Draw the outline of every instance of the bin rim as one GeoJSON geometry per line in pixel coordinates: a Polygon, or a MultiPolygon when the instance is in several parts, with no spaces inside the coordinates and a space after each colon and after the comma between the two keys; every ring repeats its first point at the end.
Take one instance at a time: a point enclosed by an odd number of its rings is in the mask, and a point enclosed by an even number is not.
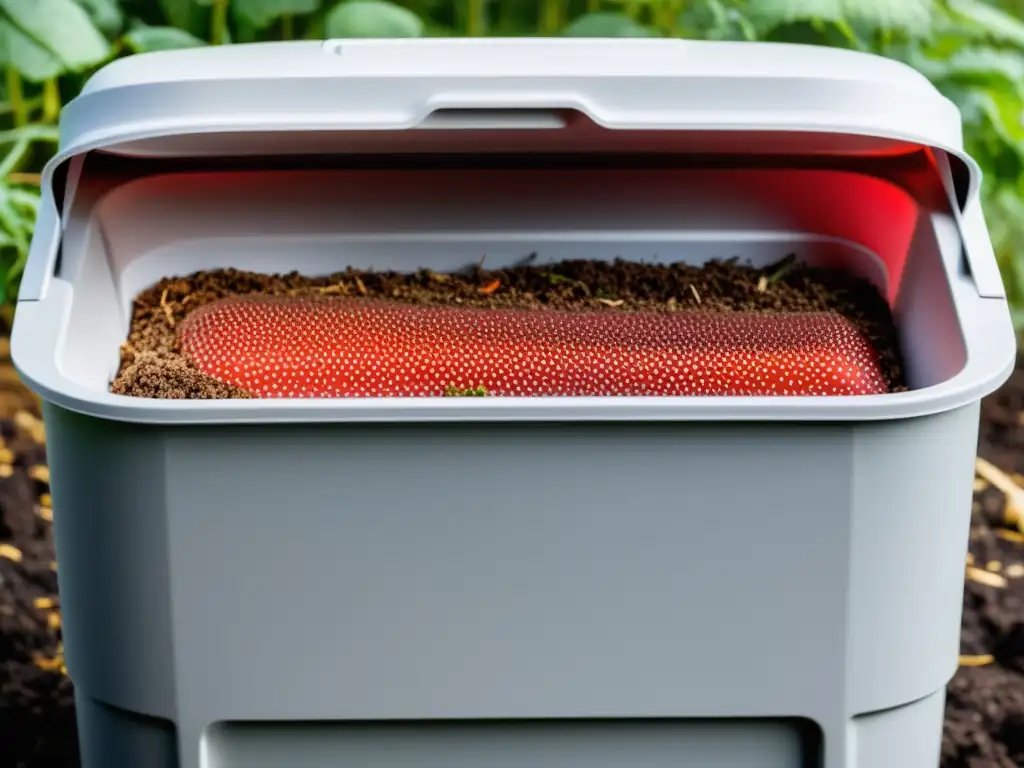
{"type": "Polygon", "coordinates": [[[870,54],[805,45],[674,40],[520,39],[359,40],[246,44],[136,55],[101,68],[62,114],[60,150],[44,169],[37,227],[21,283],[11,357],[27,382],[44,399],[70,410],[115,420],[155,423],[492,420],[497,421],[719,420],[818,421],[878,420],[926,415],[973,403],[999,386],[1013,371],[1016,346],[1003,286],[979,208],[980,166],[963,150],[960,111],[924,77],[907,65],[870,54]],[[572,110],[606,130],[815,134],[891,140],[929,149],[937,166],[963,240],[964,280],[972,285],[977,305],[965,370],[942,384],[910,392],[847,398],[591,398],[322,400],[158,401],[94,391],[62,377],[51,350],[37,350],[19,326],[45,326],[49,338],[58,339],[71,285],[54,277],[63,229],[61,212],[69,207],[88,152],[115,152],[132,142],[185,136],[222,139],[224,135],[415,130],[440,110],[572,110]],[[745,94],[749,102],[735,108],[728,99],[745,94]],[[54,183],[60,173],[63,188],[58,201],[54,183]]]}

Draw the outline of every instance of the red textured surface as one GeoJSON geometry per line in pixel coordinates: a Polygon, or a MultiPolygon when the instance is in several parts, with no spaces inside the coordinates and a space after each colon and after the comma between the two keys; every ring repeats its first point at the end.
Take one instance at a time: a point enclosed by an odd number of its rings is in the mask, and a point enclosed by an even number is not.
{"type": "Polygon", "coordinates": [[[874,350],[850,322],[835,314],[659,313],[534,311],[418,306],[371,300],[241,297],[216,301],[191,313],[180,329],[183,350],[204,373],[264,397],[437,396],[447,387],[472,388],[483,386],[491,396],[740,395],[860,395],[886,392],[874,350]]]}

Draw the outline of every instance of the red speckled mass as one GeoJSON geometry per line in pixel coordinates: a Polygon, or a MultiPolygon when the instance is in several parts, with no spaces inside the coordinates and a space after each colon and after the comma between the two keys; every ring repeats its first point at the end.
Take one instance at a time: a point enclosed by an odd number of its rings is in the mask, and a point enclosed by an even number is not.
{"type": "Polygon", "coordinates": [[[443,395],[448,386],[468,389],[483,386],[491,396],[862,395],[886,392],[875,352],[856,327],[838,314],[814,313],[781,314],[678,312],[673,313],[532,311],[408,305],[377,300],[325,299],[257,296],[222,299],[191,312],[180,328],[181,347],[201,371],[260,397],[379,397],[443,395]]]}

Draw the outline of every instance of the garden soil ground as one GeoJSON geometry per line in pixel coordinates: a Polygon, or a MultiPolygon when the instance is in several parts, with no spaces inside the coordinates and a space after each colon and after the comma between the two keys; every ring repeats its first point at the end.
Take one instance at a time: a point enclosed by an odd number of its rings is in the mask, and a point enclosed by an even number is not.
{"type": "Polygon", "coordinates": [[[622,262],[569,261],[553,266],[534,266],[530,262],[505,270],[485,270],[482,263],[457,274],[440,274],[424,270],[411,274],[348,271],[318,278],[306,278],[296,274],[267,276],[229,269],[165,279],[136,298],[128,341],[122,348],[122,364],[111,388],[115,393],[147,397],[208,399],[248,397],[247,393],[202,374],[180,352],[176,332],[187,315],[200,306],[227,296],[250,295],[374,298],[416,304],[514,308],[524,310],[653,311],[838,312],[853,322],[878,351],[881,371],[890,392],[904,389],[897,337],[887,302],[872,285],[848,274],[796,265],[787,258],[762,270],[727,261],[699,267],[622,262]]]}
{"type": "MultiPolygon", "coordinates": [[[[0,361],[0,535],[0,768],[71,768],[78,765],[71,684],[62,669],[60,617],[51,530],[44,442],[36,400],[17,386],[9,365],[0,361]]],[[[1024,541],[1005,520],[1005,496],[979,480],[975,496],[970,548],[974,566],[1003,579],[1004,586],[992,586],[974,579],[993,580],[976,574],[966,581],[961,652],[983,662],[992,657],[986,666],[961,667],[950,685],[947,703],[942,768],[1015,768],[1024,764],[1024,577],[1015,576],[1024,562],[1024,541]]],[[[979,454],[1008,473],[1024,473],[1024,366],[1004,388],[985,402],[979,454]]],[[[1024,474],[1014,479],[1024,484],[1024,474]]]]}

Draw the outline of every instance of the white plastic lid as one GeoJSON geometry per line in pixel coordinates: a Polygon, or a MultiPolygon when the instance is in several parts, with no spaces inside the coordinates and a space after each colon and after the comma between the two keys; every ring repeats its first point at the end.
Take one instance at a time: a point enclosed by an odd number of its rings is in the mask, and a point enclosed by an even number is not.
{"type": "MultiPolygon", "coordinates": [[[[60,150],[44,171],[40,226],[60,227],[61,207],[72,197],[84,155],[96,151],[140,158],[195,158],[350,153],[557,151],[684,151],[689,153],[894,154],[931,148],[953,208],[964,208],[977,194],[980,176],[977,166],[962,150],[960,112],[923,76],[908,66],[878,56],[818,46],[663,39],[474,39],[330,40],[245,44],[136,55],[113,62],[97,73],[62,113],[60,150]],[[54,174],[68,163],[67,188],[59,201],[54,198],[54,174]]],[[[22,282],[24,301],[42,296],[56,255],[32,254],[22,282]]],[[[997,267],[971,255],[983,294],[1003,295],[997,267]]]]}
{"type": "MultiPolygon", "coordinates": [[[[928,146],[962,155],[960,115],[955,106],[912,68],[880,57],[831,48],[781,44],[650,39],[407,39],[247,44],[144,54],[116,61],[98,72],[63,112],[61,157],[96,149],[141,156],[196,156],[320,151],[324,134],[400,131],[417,128],[503,129],[514,134],[565,127],[565,114],[580,114],[607,131],[754,131],[763,133],[846,137],[841,147],[833,140],[827,150],[871,151],[895,142],[928,146]]],[[[431,136],[432,145],[458,146],[466,136],[443,139],[431,136]]],[[[821,151],[805,142],[806,151],[821,151]]]]}

